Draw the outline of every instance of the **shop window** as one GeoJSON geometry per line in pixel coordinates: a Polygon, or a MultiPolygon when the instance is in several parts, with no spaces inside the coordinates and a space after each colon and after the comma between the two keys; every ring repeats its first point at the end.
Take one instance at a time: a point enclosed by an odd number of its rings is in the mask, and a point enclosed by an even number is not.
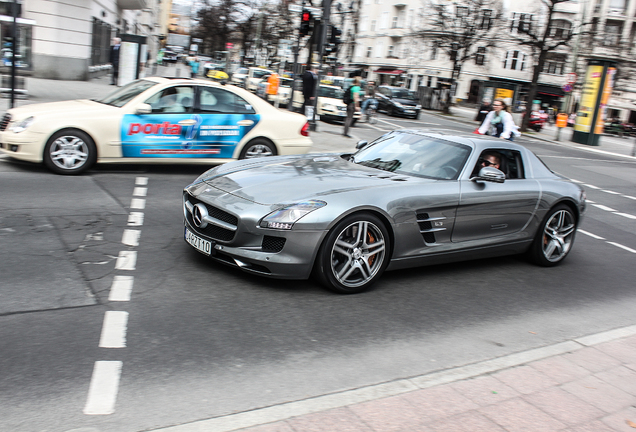
{"type": "MultiPolygon", "coordinates": [[[[18,24],[17,31],[17,52],[15,56],[16,68],[30,70],[32,67],[31,49],[32,41],[32,27],[29,25],[18,24]]],[[[2,42],[1,52],[1,61],[0,65],[5,66],[12,66],[14,55],[14,47],[12,31],[13,25],[2,21],[0,24],[0,30],[2,42]]]]}

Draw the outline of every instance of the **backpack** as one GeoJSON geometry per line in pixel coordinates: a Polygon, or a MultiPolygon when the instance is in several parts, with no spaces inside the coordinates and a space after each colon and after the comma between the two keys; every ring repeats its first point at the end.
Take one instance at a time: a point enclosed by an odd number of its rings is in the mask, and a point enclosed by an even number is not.
{"type": "Polygon", "coordinates": [[[354,102],[354,100],[352,94],[352,90],[353,86],[349,86],[349,87],[344,93],[342,101],[347,105],[354,102]]]}

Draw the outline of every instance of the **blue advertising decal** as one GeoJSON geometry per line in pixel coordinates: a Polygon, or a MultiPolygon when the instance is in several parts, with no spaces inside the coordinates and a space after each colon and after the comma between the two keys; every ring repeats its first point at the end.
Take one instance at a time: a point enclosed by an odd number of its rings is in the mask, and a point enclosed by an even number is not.
{"type": "Polygon", "coordinates": [[[256,114],[182,114],[170,114],[124,115],[121,128],[122,153],[124,157],[144,158],[149,157],[189,158],[231,158],[236,147],[241,141],[257,124],[260,116],[256,114]]]}

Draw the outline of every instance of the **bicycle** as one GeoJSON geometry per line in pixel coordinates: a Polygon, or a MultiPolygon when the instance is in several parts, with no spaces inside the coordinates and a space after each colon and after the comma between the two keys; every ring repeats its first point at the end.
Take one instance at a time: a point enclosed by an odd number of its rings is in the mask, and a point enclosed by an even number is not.
{"type": "Polygon", "coordinates": [[[374,124],[377,123],[377,113],[376,109],[372,107],[368,107],[365,111],[365,118],[366,122],[370,124],[374,124]]]}

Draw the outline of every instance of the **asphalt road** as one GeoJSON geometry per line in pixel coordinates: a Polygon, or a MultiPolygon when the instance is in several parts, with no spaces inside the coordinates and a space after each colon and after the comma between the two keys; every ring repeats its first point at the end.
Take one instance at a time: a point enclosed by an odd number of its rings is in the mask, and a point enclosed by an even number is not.
{"type": "MultiPolygon", "coordinates": [[[[180,191],[204,169],[200,167],[102,166],[81,177],[56,176],[39,167],[0,160],[0,271],[2,275],[0,291],[0,430],[16,432],[48,431],[116,432],[149,430],[398,379],[496,357],[626,325],[636,324],[636,295],[633,289],[633,267],[636,256],[636,163],[623,159],[521,138],[521,142],[538,154],[552,169],[585,184],[590,205],[569,258],[560,267],[538,268],[521,257],[498,258],[386,273],[371,292],[343,297],[326,291],[314,281],[278,281],[251,276],[207,260],[184,242],[180,191]],[[113,413],[106,414],[108,402],[92,396],[89,388],[96,362],[121,367],[113,413]],[[130,301],[108,300],[116,276],[132,278],[130,301]],[[125,325],[125,334],[102,335],[105,316],[125,325]],[[141,231],[138,239],[123,233],[130,228],[141,231]],[[130,226],[129,213],[144,215],[130,226]]],[[[383,117],[377,125],[362,124],[351,131],[357,139],[371,139],[395,127],[423,126],[473,130],[468,126],[425,114],[417,121],[383,117]]],[[[351,149],[355,141],[340,137],[342,126],[319,123],[319,130],[351,149]]]]}

